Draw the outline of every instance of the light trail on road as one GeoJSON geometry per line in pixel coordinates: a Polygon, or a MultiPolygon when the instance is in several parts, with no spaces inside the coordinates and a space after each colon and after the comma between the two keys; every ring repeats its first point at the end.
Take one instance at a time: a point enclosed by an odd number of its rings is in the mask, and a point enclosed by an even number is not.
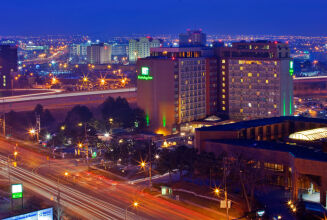
{"type": "MultiPolygon", "coordinates": [[[[125,219],[125,209],[119,207],[96,198],[61,184],[59,184],[60,198],[60,204],[69,209],[82,215],[86,219],[107,219],[125,219]]],[[[19,167],[10,167],[10,175],[20,181],[29,189],[50,199],[58,195],[58,185],[55,181],[49,180],[39,175],[27,170],[23,169],[19,167]]],[[[0,163],[8,167],[7,158],[3,156],[0,156],[0,163]]],[[[135,219],[135,214],[128,211],[127,216],[128,219],[135,219]]],[[[9,174],[2,168],[1,174],[5,176],[9,174]]]]}

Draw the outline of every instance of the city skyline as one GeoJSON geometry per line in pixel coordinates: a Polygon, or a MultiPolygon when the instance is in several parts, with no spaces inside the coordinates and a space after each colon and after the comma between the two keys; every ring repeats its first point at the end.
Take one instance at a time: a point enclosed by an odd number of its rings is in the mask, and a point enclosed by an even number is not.
{"type": "Polygon", "coordinates": [[[324,10],[327,6],[327,1],[317,0],[309,4],[305,1],[293,1],[284,2],[280,0],[272,2],[259,2],[254,0],[246,3],[238,0],[218,2],[207,0],[201,2],[180,0],[176,2],[171,0],[167,1],[163,4],[145,0],[138,2],[127,0],[123,3],[100,0],[92,1],[72,1],[66,2],[62,0],[44,3],[39,0],[29,2],[14,0],[3,4],[0,16],[0,35],[31,35],[54,34],[83,34],[96,35],[106,34],[112,36],[116,35],[149,33],[154,34],[170,33],[174,34],[188,28],[195,29],[201,28],[209,34],[217,33],[222,34],[259,34],[294,35],[305,35],[309,36],[327,35],[327,16],[324,10]]]}

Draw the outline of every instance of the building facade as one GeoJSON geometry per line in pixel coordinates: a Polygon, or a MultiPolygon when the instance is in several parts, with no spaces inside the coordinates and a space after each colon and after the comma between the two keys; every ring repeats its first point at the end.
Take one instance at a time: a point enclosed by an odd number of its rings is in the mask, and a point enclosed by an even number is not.
{"type": "Polygon", "coordinates": [[[245,121],[229,124],[198,128],[195,132],[195,146],[199,152],[213,152],[216,156],[223,155],[232,160],[241,156],[246,161],[251,161],[255,169],[263,169],[266,174],[265,179],[272,184],[282,186],[291,191],[292,201],[302,197],[298,194],[303,194],[313,187],[320,195],[318,197],[321,204],[326,207],[327,175],[327,149],[326,145],[327,129],[327,120],[323,119],[288,116],[282,117],[267,118],[245,121]],[[299,134],[305,135],[308,140],[304,141],[302,137],[298,138],[299,134]]]}
{"type": "Polygon", "coordinates": [[[187,30],[187,32],[185,33],[179,34],[179,46],[182,47],[190,47],[194,46],[201,47],[206,46],[206,34],[202,33],[202,30],[187,30]]]}
{"type": "Polygon", "coordinates": [[[12,80],[12,74],[17,71],[17,59],[18,61],[17,54],[17,48],[16,46],[8,45],[0,45],[0,88],[3,89],[8,89],[12,88],[13,83],[12,80]]]}
{"type": "Polygon", "coordinates": [[[160,47],[162,45],[162,41],[158,39],[153,39],[150,37],[144,37],[137,39],[133,39],[129,40],[129,50],[128,48],[129,62],[132,63],[136,63],[137,59],[140,58],[144,58],[150,56],[150,48],[160,47]]]}
{"type": "Polygon", "coordinates": [[[98,43],[100,44],[95,44],[88,46],[87,47],[87,59],[88,63],[93,64],[107,64],[111,63],[111,45],[110,45],[103,43],[98,43]]]}
{"type": "Polygon", "coordinates": [[[207,92],[206,87],[207,73],[211,72],[208,67],[211,60],[203,55],[208,52],[199,48],[153,48],[150,53],[154,56],[138,60],[137,64],[138,76],[137,86],[138,90],[137,95],[137,102],[140,108],[144,109],[147,117],[148,124],[153,130],[160,131],[165,134],[175,133],[179,130],[179,125],[188,122],[205,118],[207,114],[207,92]]]}
{"type": "Polygon", "coordinates": [[[233,43],[231,47],[219,47],[215,49],[216,55],[219,61],[218,80],[218,112],[222,115],[226,115],[233,119],[239,120],[292,115],[293,113],[293,62],[289,56],[289,49],[288,44],[278,43],[280,42],[259,41],[255,42],[243,42],[233,43]]]}

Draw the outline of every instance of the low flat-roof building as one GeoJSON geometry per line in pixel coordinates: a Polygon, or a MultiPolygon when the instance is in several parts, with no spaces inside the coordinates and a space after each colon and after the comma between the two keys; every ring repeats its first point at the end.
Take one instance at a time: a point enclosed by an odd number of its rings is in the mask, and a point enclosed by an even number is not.
{"type": "Polygon", "coordinates": [[[307,189],[308,185],[313,183],[315,187],[320,193],[320,203],[326,207],[327,175],[327,150],[319,144],[318,140],[324,140],[324,135],[318,132],[325,132],[327,125],[327,120],[311,118],[297,117],[288,116],[286,117],[278,117],[239,122],[230,124],[199,128],[195,132],[195,147],[200,151],[212,152],[217,156],[223,154],[230,158],[235,158],[239,155],[246,159],[255,162],[258,168],[262,168],[273,172],[273,183],[291,188],[293,199],[298,198],[298,193],[299,189],[307,189]],[[304,143],[302,139],[292,139],[294,134],[304,134],[308,139],[304,143]],[[318,136],[322,139],[317,138],[318,136]]]}

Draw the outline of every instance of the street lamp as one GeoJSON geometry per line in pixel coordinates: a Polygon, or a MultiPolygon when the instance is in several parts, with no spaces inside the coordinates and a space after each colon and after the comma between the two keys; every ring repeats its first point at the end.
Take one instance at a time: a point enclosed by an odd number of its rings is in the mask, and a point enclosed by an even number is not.
{"type": "Polygon", "coordinates": [[[159,159],[160,157],[157,153],[155,156],[155,159],[159,159]]]}
{"type": "Polygon", "coordinates": [[[125,213],[125,220],[127,220],[127,212],[129,207],[131,207],[135,209],[139,206],[139,203],[136,201],[134,201],[133,204],[127,207],[126,206],[125,213]]]}
{"type": "Polygon", "coordinates": [[[214,193],[218,196],[219,196],[220,190],[219,188],[215,188],[214,191],[214,193]]]}
{"type": "Polygon", "coordinates": [[[51,135],[49,134],[47,134],[46,137],[47,140],[51,139],[51,135]]]}
{"type": "Polygon", "coordinates": [[[17,150],[16,152],[15,150],[13,154],[16,161],[16,158],[18,154],[17,150]]]}

